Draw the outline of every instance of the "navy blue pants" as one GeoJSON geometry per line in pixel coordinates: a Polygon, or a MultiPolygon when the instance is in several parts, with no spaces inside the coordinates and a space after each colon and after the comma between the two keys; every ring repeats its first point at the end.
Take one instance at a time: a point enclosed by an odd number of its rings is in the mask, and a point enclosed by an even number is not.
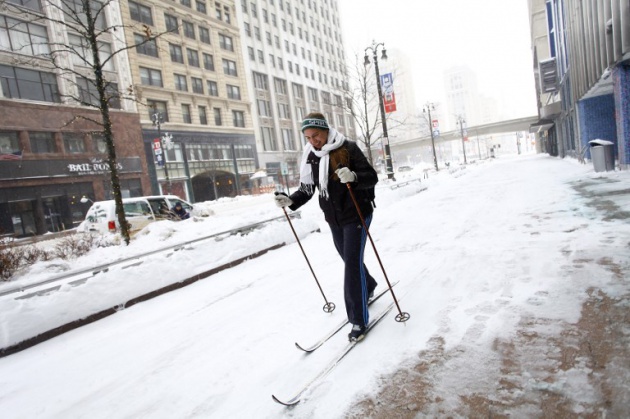
{"type": "MultiPolygon", "coordinates": [[[[367,304],[369,293],[376,289],[377,283],[374,278],[370,275],[363,261],[367,234],[361,223],[359,222],[341,226],[330,225],[335,246],[345,265],[344,276],[344,296],[347,315],[349,322],[353,324],[364,325],[368,325],[369,317],[367,304]]],[[[369,227],[372,218],[371,213],[365,220],[366,225],[369,227]]]]}

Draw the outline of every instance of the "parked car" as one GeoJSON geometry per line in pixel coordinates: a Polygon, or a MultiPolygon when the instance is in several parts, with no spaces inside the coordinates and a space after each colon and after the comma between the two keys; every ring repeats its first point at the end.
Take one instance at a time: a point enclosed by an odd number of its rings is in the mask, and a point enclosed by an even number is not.
{"type": "MultiPolygon", "coordinates": [[[[123,198],[123,207],[127,221],[131,226],[130,231],[133,232],[140,230],[150,223],[157,220],[174,219],[170,210],[178,201],[189,213],[193,213],[194,207],[192,204],[173,195],[163,195],[159,196],[151,196],[128,198],[123,198]]],[[[119,231],[120,226],[116,214],[115,201],[113,200],[94,202],[87,213],[85,220],[78,226],[77,230],[84,232],[114,233],[119,231]]]]}

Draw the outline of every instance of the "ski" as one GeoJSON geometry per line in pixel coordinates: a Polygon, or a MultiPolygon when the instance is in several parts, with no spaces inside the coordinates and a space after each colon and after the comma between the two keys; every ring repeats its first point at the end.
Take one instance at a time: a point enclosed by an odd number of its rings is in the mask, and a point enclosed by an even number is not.
{"type": "MultiPolygon", "coordinates": [[[[359,342],[354,341],[348,343],[334,359],[311,380],[306,384],[302,388],[297,394],[287,401],[283,401],[279,399],[274,395],[272,395],[272,399],[276,402],[285,406],[293,406],[299,403],[302,397],[312,386],[331,372],[339,363],[359,342]]],[[[368,325],[366,332],[367,335],[371,329],[391,311],[394,306],[394,303],[392,303],[376,316],[368,325]]]]}
{"type": "MultiPolygon", "coordinates": [[[[311,346],[305,347],[296,342],[295,345],[297,348],[307,353],[311,353],[320,347],[342,329],[348,323],[347,319],[340,323],[320,340],[311,346]]],[[[382,291],[376,295],[368,302],[368,307],[388,292],[391,288],[387,288],[382,291]]],[[[393,288],[399,281],[395,281],[392,285],[393,288]]]]}

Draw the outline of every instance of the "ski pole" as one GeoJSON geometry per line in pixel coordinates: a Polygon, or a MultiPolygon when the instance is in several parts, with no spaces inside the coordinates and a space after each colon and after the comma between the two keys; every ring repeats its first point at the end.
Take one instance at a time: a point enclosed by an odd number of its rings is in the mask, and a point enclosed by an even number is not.
{"type": "Polygon", "coordinates": [[[389,288],[399,313],[396,316],[395,320],[398,322],[405,322],[410,318],[410,314],[406,312],[402,312],[392,287],[380,258],[379,254],[377,250],[359,206],[357,201],[355,197],[350,183],[346,183],[349,192],[363,226],[371,243],[389,288]]]}
{"type": "Polygon", "coordinates": [[[326,303],[323,307],[323,311],[327,313],[333,312],[336,306],[333,302],[329,302],[326,297],[322,288],[317,278],[308,258],[302,246],[298,236],[296,232],[285,208],[283,207],[284,214],[288,222],[305,259],[321,293],[326,303]]]}

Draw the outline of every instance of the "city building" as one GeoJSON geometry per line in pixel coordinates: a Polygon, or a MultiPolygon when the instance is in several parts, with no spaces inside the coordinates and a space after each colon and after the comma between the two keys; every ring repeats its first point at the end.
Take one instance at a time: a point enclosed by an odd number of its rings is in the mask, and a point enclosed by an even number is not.
{"type": "MultiPolygon", "coordinates": [[[[100,114],[93,85],[87,81],[95,78],[87,40],[77,30],[61,22],[73,11],[82,11],[80,2],[65,1],[63,9],[43,6],[41,1],[6,0],[0,9],[0,234],[21,237],[65,230],[73,227],[83,220],[90,203],[81,201],[83,195],[94,201],[111,198],[111,181],[100,114]]],[[[151,192],[138,117],[135,103],[113,95],[109,103],[122,196],[136,196],[151,192]]],[[[103,75],[112,91],[125,91],[131,87],[130,69],[124,53],[124,43],[110,32],[101,34],[99,46],[103,59],[111,58],[103,67],[103,75]],[[121,54],[111,55],[120,50],[121,54]]],[[[97,29],[121,25],[120,12],[115,1],[97,19],[97,29]]]]}
{"type": "Polygon", "coordinates": [[[534,71],[537,81],[539,120],[530,130],[538,135],[543,151],[558,156],[590,157],[590,141],[600,139],[612,142],[615,156],[620,168],[628,169],[630,162],[630,63],[630,4],[624,0],[528,0],[529,7],[534,71]]]}
{"type": "Polygon", "coordinates": [[[125,33],[127,45],[137,45],[128,51],[134,90],[138,103],[145,154],[154,193],[172,193],[192,202],[210,200],[252,192],[256,185],[250,179],[259,165],[251,115],[250,99],[242,53],[241,40],[236,18],[234,1],[168,0],[130,0],[121,2],[123,20],[127,26],[125,33]],[[145,31],[160,35],[153,42],[145,42],[145,31]]]}
{"type": "Polygon", "coordinates": [[[238,0],[237,17],[239,22],[249,90],[252,94],[252,116],[260,167],[278,183],[293,186],[299,182],[299,162],[304,143],[300,127],[301,121],[309,112],[322,112],[332,127],[351,138],[355,137],[354,122],[348,111],[346,98],[348,90],[348,85],[345,67],[345,58],[337,0],[238,0]]]}

